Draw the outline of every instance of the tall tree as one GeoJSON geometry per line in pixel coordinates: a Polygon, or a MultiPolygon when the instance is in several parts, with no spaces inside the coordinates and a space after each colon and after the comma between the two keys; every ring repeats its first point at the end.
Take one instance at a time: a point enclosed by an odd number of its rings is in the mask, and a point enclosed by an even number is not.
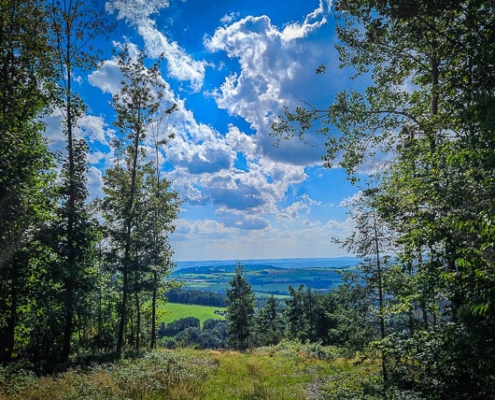
{"type": "Polygon", "coordinates": [[[285,328],[281,307],[276,298],[272,295],[268,299],[264,308],[258,310],[255,316],[254,324],[255,330],[255,340],[257,345],[262,346],[275,345],[279,343],[283,337],[285,328]]]}
{"type": "Polygon", "coordinates": [[[163,112],[155,121],[155,129],[151,130],[155,155],[154,174],[149,175],[148,181],[150,195],[148,201],[147,223],[140,225],[146,229],[143,233],[146,238],[146,254],[150,257],[147,263],[150,267],[152,277],[151,284],[151,323],[150,348],[154,349],[157,344],[157,313],[160,290],[164,288],[164,277],[172,272],[171,251],[167,234],[173,232],[174,228],[172,222],[177,218],[179,204],[177,192],[170,190],[170,183],[162,175],[160,146],[167,144],[169,140],[174,138],[169,132],[165,137],[162,131],[162,120],[176,110],[176,103],[163,112]]]}
{"type": "Polygon", "coordinates": [[[250,346],[252,334],[254,310],[254,295],[251,287],[244,275],[243,267],[240,262],[235,270],[235,274],[231,282],[229,282],[230,286],[226,293],[227,299],[227,314],[229,341],[232,348],[239,350],[245,350],[250,346]]]}
{"type": "Polygon", "coordinates": [[[87,177],[87,154],[88,148],[84,138],[77,138],[78,120],[84,115],[85,106],[81,98],[74,90],[74,81],[77,77],[75,71],[83,71],[95,66],[98,60],[98,54],[93,45],[97,38],[108,31],[109,26],[103,17],[104,13],[96,2],[89,3],[81,0],[52,0],[50,14],[54,45],[58,60],[58,76],[61,86],[60,103],[63,112],[67,155],[63,167],[61,196],[63,200],[59,213],[60,217],[57,228],[60,233],[58,250],[62,260],[61,265],[64,289],[64,335],[61,356],[63,360],[69,356],[74,326],[74,306],[81,295],[82,282],[88,274],[84,271],[85,261],[92,240],[89,220],[85,205],[87,197],[86,181],[87,177]]]}
{"type": "Polygon", "coordinates": [[[168,232],[173,230],[172,220],[176,217],[178,210],[177,195],[171,191],[169,182],[156,176],[156,165],[145,161],[146,151],[144,146],[146,137],[159,109],[165,87],[159,73],[159,66],[156,62],[148,69],[145,64],[145,54],[141,53],[134,57],[130,55],[127,46],[118,55],[119,66],[123,76],[121,91],[113,97],[113,105],[117,115],[115,125],[122,135],[114,141],[115,152],[117,156],[114,166],[108,170],[104,179],[104,187],[103,212],[111,238],[110,246],[115,257],[115,261],[122,280],[121,299],[117,345],[117,352],[122,351],[126,338],[126,332],[130,316],[134,317],[134,325],[129,336],[134,341],[134,346],[139,346],[141,326],[141,294],[146,288],[146,275],[151,271],[152,277],[152,292],[156,296],[155,290],[160,274],[170,271],[170,261],[171,251],[168,241],[168,232]],[[131,303],[129,297],[134,294],[134,315],[130,314],[131,303]]]}
{"type": "Polygon", "coordinates": [[[49,154],[42,136],[43,126],[39,119],[49,108],[53,74],[53,62],[47,38],[44,3],[29,0],[0,1],[0,194],[0,361],[9,361],[13,356],[16,346],[16,332],[20,332],[19,310],[29,311],[35,300],[29,294],[29,280],[39,276],[36,272],[35,264],[31,262],[33,251],[39,244],[39,234],[49,218],[52,198],[47,190],[51,177],[50,170],[53,166],[53,159],[49,154]]]}
{"type": "MultiPolygon", "coordinates": [[[[356,225],[355,231],[344,241],[340,243],[344,249],[353,253],[359,258],[364,260],[360,267],[370,292],[376,294],[376,299],[372,299],[378,304],[378,319],[380,335],[382,342],[386,337],[385,314],[386,310],[385,303],[385,295],[387,294],[384,285],[384,267],[386,262],[394,248],[394,243],[391,241],[390,234],[386,229],[387,225],[380,221],[375,201],[379,189],[375,188],[364,190],[358,200],[354,201],[351,205],[352,208],[350,212],[351,216],[354,220],[356,225]]],[[[385,384],[388,380],[387,365],[385,354],[382,349],[381,355],[382,375],[385,384]]]]}
{"type": "MultiPolygon", "coordinates": [[[[394,158],[382,180],[381,219],[396,231],[398,258],[410,272],[421,295],[423,325],[428,331],[415,333],[419,344],[431,337],[431,344],[443,342],[445,367],[436,370],[437,380],[421,390],[455,398],[482,398],[493,391],[495,384],[486,371],[493,370],[494,345],[489,336],[495,325],[493,279],[493,231],[494,187],[493,182],[494,158],[492,153],[495,127],[493,117],[495,51],[490,44],[495,32],[495,5],[489,0],[444,0],[434,1],[339,0],[334,7],[344,23],[336,29],[341,41],[338,47],[343,67],[354,67],[357,77],[364,74],[372,81],[365,91],[342,92],[328,109],[322,110],[312,107],[302,107],[286,113],[274,130],[289,135],[312,129],[316,120],[323,122],[322,132],[329,135],[326,160],[330,165],[340,153],[343,165],[354,181],[362,161],[387,152],[394,158]],[[438,317],[434,331],[429,321],[438,317]]],[[[409,368],[425,368],[424,376],[439,366],[435,357],[425,357],[428,346],[418,345],[409,368]],[[430,361],[417,363],[422,358],[430,361]]],[[[411,305],[411,296],[407,296],[407,308],[411,305]]]]}

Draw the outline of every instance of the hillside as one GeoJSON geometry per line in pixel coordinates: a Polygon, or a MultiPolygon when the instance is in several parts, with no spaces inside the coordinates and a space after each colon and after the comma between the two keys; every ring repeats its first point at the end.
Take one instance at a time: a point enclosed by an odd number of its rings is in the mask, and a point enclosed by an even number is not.
{"type": "Polygon", "coordinates": [[[377,380],[377,365],[338,357],[335,349],[323,348],[316,345],[306,346],[296,343],[286,343],[275,347],[258,349],[248,353],[241,353],[230,351],[201,351],[189,349],[182,349],[171,351],[156,351],[135,359],[124,359],[115,363],[92,364],[84,370],[75,369],[53,376],[38,378],[32,373],[20,373],[10,376],[7,368],[0,369],[0,400],[23,399],[27,400],[42,399],[58,400],[65,399],[136,399],[147,400],[156,399],[209,400],[244,399],[291,400],[353,398],[340,396],[345,393],[357,396],[360,392],[357,384],[377,380]]]}

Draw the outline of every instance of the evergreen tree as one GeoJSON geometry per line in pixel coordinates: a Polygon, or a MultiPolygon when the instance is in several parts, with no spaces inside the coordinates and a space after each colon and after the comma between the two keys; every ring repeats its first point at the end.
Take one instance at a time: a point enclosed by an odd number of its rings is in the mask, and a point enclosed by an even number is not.
{"type": "Polygon", "coordinates": [[[229,283],[231,288],[226,291],[227,301],[227,315],[229,342],[231,347],[237,350],[246,350],[251,345],[253,324],[254,308],[254,295],[251,286],[243,274],[243,265],[239,263],[235,271],[235,275],[229,283]]]}
{"type": "Polygon", "coordinates": [[[258,310],[255,316],[254,324],[255,334],[254,333],[256,344],[260,346],[277,345],[283,337],[285,328],[282,312],[280,305],[276,298],[274,296],[270,296],[266,302],[265,307],[258,310]]]}
{"type": "Polygon", "coordinates": [[[286,306],[284,311],[284,315],[286,320],[288,333],[288,337],[292,339],[297,339],[304,340],[308,338],[307,314],[305,313],[304,286],[302,283],[297,291],[291,286],[288,287],[290,298],[285,299],[286,306]]]}

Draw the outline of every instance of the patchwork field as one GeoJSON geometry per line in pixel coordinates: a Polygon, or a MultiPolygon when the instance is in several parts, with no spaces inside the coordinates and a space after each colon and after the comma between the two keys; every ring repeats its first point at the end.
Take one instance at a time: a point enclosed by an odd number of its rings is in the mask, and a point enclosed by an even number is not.
{"type": "MultiPolygon", "coordinates": [[[[302,284],[315,290],[326,291],[336,287],[342,282],[342,271],[354,271],[356,264],[356,260],[347,260],[339,263],[325,261],[320,262],[321,266],[312,264],[308,266],[303,265],[301,261],[292,263],[288,261],[285,265],[278,260],[272,262],[250,263],[244,266],[244,275],[252,287],[257,297],[262,297],[271,295],[282,296],[287,295],[289,286],[296,288],[302,284]]],[[[215,265],[201,265],[184,267],[176,270],[171,276],[185,283],[185,288],[189,289],[220,292],[224,293],[233,277],[236,266],[236,262],[226,263],[219,263],[215,265]]]]}

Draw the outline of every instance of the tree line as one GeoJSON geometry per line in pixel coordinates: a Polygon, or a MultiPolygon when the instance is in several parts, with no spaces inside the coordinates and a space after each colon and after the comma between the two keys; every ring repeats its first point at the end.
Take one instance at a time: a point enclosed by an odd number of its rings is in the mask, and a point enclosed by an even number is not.
{"type": "Polygon", "coordinates": [[[171,288],[167,293],[167,297],[169,302],[174,303],[189,304],[193,304],[205,306],[225,307],[225,295],[220,293],[210,291],[192,290],[186,290],[178,288],[171,288]]]}
{"type": "Polygon", "coordinates": [[[121,352],[128,348],[156,347],[158,310],[165,290],[164,277],[172,271],[171,252],[168,236],[173,230],[180,202],[160,168],[160,147],[171,138],[163,134],[162,119],[175,108],[163,100],[164,85],[159,75],[158,62],[150,65],[144,53],[137,54],[124,44],[113,53],[121,74],[120,90],[112,98],[115,134],[111,141],[113,164],[103,173],[103,197],[95,201],[88,200],[88,146],[80,122],[88,109],[75,86],[79,72],[97,66],[99,53],[93,45],[112,30],[99,5],[82,1],[64,2],[40,2],[36,0],[1,1],[0,57],[0,363],[22,358],[59,364],[82,352],[121,352]],[[65,133],[65,150],[57,153],[50,151],[44,133],[46,127],[43,119],[56,110],[62,115],[60,129],[65,133]]]}
{"type": "MultiPolygon", "coordinates": [[[[353,204],[351,214],[357,225],[354,234],[339,244],[367,260],[365,271],[369,289],[374,294],[379,330],[376,346],[381,352],[384,386],[390,390],[397,386],[432,399],[480,399],[494,397],[495,343],[493,339],[495,331],[494,175],[495,121],[495,49],[492,44],[495,30],[495,3],[483,0],[394,0],[338,0],[332,3],[340,24],[336,27],[340,66],[352,72],[356,88],[339,93],[327,108],[319,108],[306,103],[294,109],[287,108],[274,125],[273,131],[280,139],[303,135],[312,130],[327,136],[325,163],[329,167],[337,165],[346,170],[349,178],[360,190],[360,195],[353,204]]],[[[322,75],[328,69],[322,64],[316,72],[322,75]]]]}

